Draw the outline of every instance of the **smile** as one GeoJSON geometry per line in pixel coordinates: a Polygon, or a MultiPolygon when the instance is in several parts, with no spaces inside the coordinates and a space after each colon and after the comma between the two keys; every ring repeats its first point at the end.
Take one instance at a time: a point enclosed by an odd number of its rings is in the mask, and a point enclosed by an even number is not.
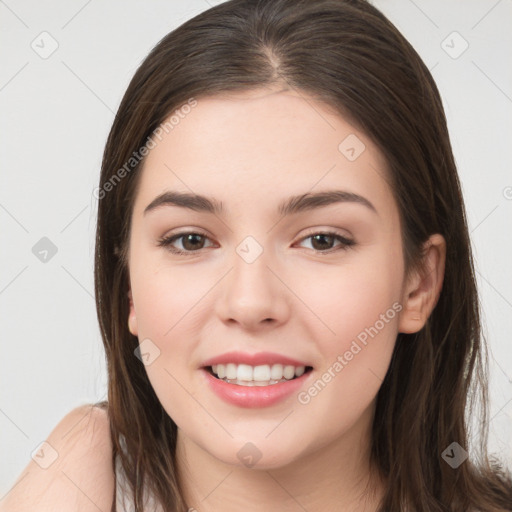
{"type": "MultiPolygon", "coordinates": [[[[282,379],[252,380],[238,380],[239,367],[248,366],[240,371],[248,377],[251,370],[253,378],[256,369],[256,377],[261,378],[257,372],[266,372],[265,377],[272,371],[274,366],[283,366],[281,365],[259,365],[268,369],[257,370],[258,366],[254,367],[247,365],[237,365],[228,362],[224,371],[233,371],[232,364],[237,372],[235,379],[220,378],[213,370],[212,365],[200,369],[208,389],[224,402],[242,408],[258,408],[269,407],[285,401],[308,385],[314,375],[313,368],[309,366],[297,367],[291,366],[294,375],[288,379],[284,375],[282,379]],[[294,374],[297,369],[300,376],[294,374]]],[[[292,370],[285,367],[279,370],[289,376],[292,370]]],[[[217,373],[221,365],[217,364],[216,369],[217,373]]],[[[277,375],[277,367],[274,374],[277,375]]]]}
{"type": "Polygon", "coordinates": [[[254,366],[243,364],[227,363],[229,364],[219,364],[208,367],[208,369],[212,375],[225,382],[241,386],[264,386],[273,385],[295,379],[311,369],[311,367],[276,364],[271,365],[267,364],[254,366]]]}

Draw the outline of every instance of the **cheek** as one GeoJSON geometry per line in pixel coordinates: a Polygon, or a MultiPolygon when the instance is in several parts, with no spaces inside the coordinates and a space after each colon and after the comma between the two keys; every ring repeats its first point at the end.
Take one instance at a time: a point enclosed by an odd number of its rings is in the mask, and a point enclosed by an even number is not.
{"type": "Polygon", "coordinates": [[[205,306],[208,292],[218,280],[218,276],[210,271],[191,271],[189,267],[176,265],[171,268],[158,254],[134,250],[131,256],[132,267],[130,271],[132,291],[135,301],[138,335],[142,353],[149,353],[151,364],[145,364],[145,370],[155,393],[168,414],[180,425],[181,415],[175,411],[189,411],[191,407],[189,375],[193,352],[196,348],[200,323],[204,320],[205,306]]]}
{"type": "Polygon", "coordinates": [[[193,305],[200,301],[199,291],[188,281],[177,279],[180,273],[155,271],[148,265],[132,282],[134,294],[137,298],[136,309],[138,332],[141,354],[149,353],[149,360],[145,363],[145,369],[154,392],[169,416],[181,427],[182,414],[176,414],[176,411],[190,411],[191,402],[187,372],[195,337],[192,332],[190,322],[194,315],[193,305]]]}
{"type": "Polygon", "coordinates": [[[168,344],[165,340],[170,340],[177,331],[182,338],[188,326],[195,323],[194,318],[201,309],[201,303],[218,278],[210,272],[205,273],[178,265],[172,267],[160,258],[149,256],[145,258],[141,253],[141,260],[145,263],[137,265],[134,257],[134,271],[132,271],[132,287],[134,296],[137,300],[135,304],[139,337],[152,337],[168,344]]]}
{"type": "Polygon", "coordinates": [[[332,428],[336,429],[345,422],[347,427],[369,406],[376,395],[386,374],[393,351],[398,330],[398,317],[403,305],[399,303],[402,280],[401,255],[395,251],[379,251],[375,251],[367,258],[358,258],[356,263],[329,270],[330,276],[323,275],[320,281],[324,286],[309,289],[316,290],[308,296],[312,310],[319,313],[322,323],[316,321],[314,329],[319,351],[323,355],[317,381],[297,399],[306,409],[310,418],[329,416],[333,419],[332,428]]]}
{"type": "MultiPolygon", "coordinates": [[[[393,245],[382,245],[382,249],[365,251],[346,259],[347,263],[323,269],[321,274],[317,273],[303,282],[303,296],[307,298],[311,310],[315,311],[323,322],[323,331],[318,330],[318,339],[329,340],[329,347],[341,350],[362,332],[376,323],[379,330],[391,331],[390,327],[397,327],[397,306],[393,307],[401,298],[402,280],[403,273],[401,256],[399,250],[393,249],[393,245]],[[384,329],[380,316],[387,314],[384,329]],[[330,337],[327,333],[326,327],[330,330],[330,337]]],[[[332,351],[326,350],[332,355],[332,351]]]]}

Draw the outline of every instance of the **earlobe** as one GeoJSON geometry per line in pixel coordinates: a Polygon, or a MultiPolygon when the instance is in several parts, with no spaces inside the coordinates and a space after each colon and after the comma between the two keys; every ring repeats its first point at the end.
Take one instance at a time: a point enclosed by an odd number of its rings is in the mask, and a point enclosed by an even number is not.
{"type": "Polygon", "coordinates": [[[133,303],[132,293],[131,290],[127,293],[129,300],[129,307],[128,328],[132,335],[137,336],[138,334],[137,323],[135,309],[133,303]]]}
{"type": "Polygon", "coordinates": [[[444,237],[439,234],[434,234],[427,241],[424,246],[424,250],[423,269],[418,271],[411,275],[405,287],[402,299],[403,309],[400,316],[398,330],[402,333],[413,333],[417,332],[423,328],[436,305],[441,292],[444,276],[446,252],[446,243],[444,237]]]}

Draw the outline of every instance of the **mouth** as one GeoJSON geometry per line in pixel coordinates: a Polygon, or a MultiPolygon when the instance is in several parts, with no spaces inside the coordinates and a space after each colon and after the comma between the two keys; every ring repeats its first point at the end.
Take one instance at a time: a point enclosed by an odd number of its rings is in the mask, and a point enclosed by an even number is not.
{"type": "Polygon", "coordinates": [[[297,366],[276,364],[272,365],[265,365],[253,366],[241,364],[228,363],[202,367],[203,369],[215,378],[230,384],[249,387],[260,386],[269,386],[291,381],[309,373],[314,369],[310,366],[297,366]]]}

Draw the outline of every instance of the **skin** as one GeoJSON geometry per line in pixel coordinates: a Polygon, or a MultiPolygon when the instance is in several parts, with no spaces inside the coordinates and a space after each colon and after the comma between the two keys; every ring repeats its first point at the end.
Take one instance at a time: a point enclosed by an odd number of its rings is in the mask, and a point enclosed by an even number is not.
{"type": "Polygon", "coordinates": [[[397,334],[421,330],[439,297],[444,272],[445,242],[440,235],[432,235],[425,260],[427,273],[414,273],[405,281],[399,211],[386,179],[386,161],[371,140],[330,108],[302,92],[266,89],[198,99],[198,104],[148,153],[133,209],[129,256],[130,286],[129,330],[142,341],[148,337],[161,354],[145,368],[160,402],[178,426],[177,461],[188,505],[200,511],[274,510],[299,511],[307,510],[374,511],[386,483],[371,473],[368,459],[375,399],[390,362],[397,334]],[[309,363],[314,369],[303,392],[323,375],[366,327],[373,326],[396,303],[403,308],[306,404],[299,403],[296,394],[272,407],[248,409],[225,403],[206,387],[198,369],[207,358],[232,350],[277,352],[309,363]],[[358,203],[339,203],[281,218],[276,206],[289,196],[336,189],[358,193],[373,204],[378,213],[358,203]],[[216,198],[226,209],[222,216],[165,205],[144,215],[145,206],[165,190],[196,193],[216,198]],[[188,245],[183,237],[172,245],[190,253],[182,256],[158,245],[158,238],[179,232],[206,235],[188,245]],[[349,134],[355,134],[367,148],[352,162],[337,147],[349,134]],[[247,236],[252,236],[264,251],[249,265],[235,250],[247,236]],[[262,456],[253,467],[245,467],[236,454],[249,441],[257,447],[262,456]],[[315,243],[311,236],[326,230],[354,240],[356,245],[343,249],[336,237],[315,243]]]}

